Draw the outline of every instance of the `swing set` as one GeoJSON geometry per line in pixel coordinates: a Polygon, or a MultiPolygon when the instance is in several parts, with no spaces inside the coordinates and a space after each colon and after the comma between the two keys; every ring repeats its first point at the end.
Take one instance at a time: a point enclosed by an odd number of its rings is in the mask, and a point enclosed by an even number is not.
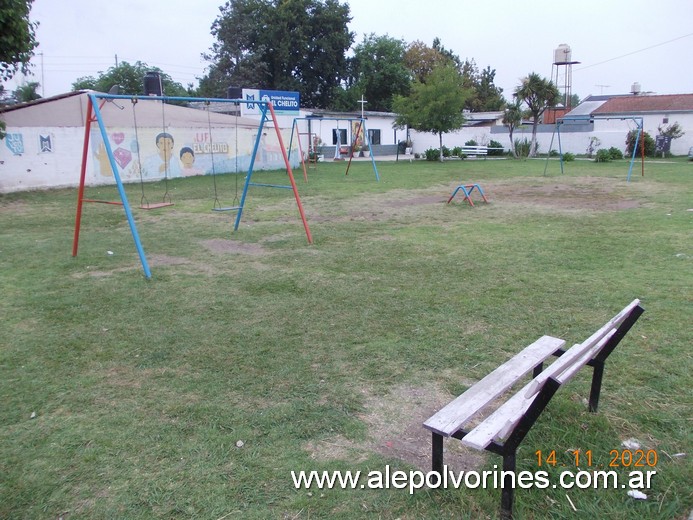
{"type": "Polygon", "coordinates": [[[309,138],[309,155],[316,152],[312,139],[312,122],[335,121],[337,122],[336,136],[337,134],[335,156],[336,157],[341,154],[341,146],[339,122],[344,121],[348,122],[353,129],[351,143],[348,150],[349,158],[345,174],[348,175],[349,171],[360,136],[362,135],[366,144],[367,144],[376,181],[380,180],[376,164],[375,159],[366,127],[366,122],[365,118],[342,118],[308,117],[302,117],[293,119],[292,130],[289,145],[289,160],[295,134],[297,137],[298,147],[305,179],[307,179],[307,171],[300,137],[307,134],[309,138]],[[299,127],[298,121],[307,121],[308,125],[308,133],[301,133],[299,127]],[[353,128],[354,123],[357,125],[353,128]]]}
{"type": "MultiPolygon", "coordinates": [[[[633,168],[638,151],[640,151],[641,159],[641,175],[644,176],[645,153],[644,150],[644,121],[643,117],[631,116],[616,117],[610,116],[591,116],[590,119],[609,120],[614,119],[616,120],[633,122],[636,126],[636,137],[630,162],[626,182],[630,182],[633,168]]],[[[559,150],[559,158],[561,174],[564,174],[563,159],[563,155],[561,141],[561,126],[565,123],[565,119],[557,119],[555,123],[555,127],[550,141],[549,150],[553,147],[554,138],[557,134],[559,150]]],[[[546,175],[549,157],[547,157],[545,164],[544,175],[546,175]]]]}
{"type": "MultiPolygon", "coordinates": [[[[235,211],[234,231],[238,230],[250,186],[292,189],[309,245],[313,242],[301,201],[272,103],[268,101],[193,98],[158,96],[148,96],[140,98],[133,96],[96,93],[88,93],[84,138],[72,252],[73,257],[77,257],[84,203],[101,203],[123,207],[133,240],[146,278],[151,278],[151,271],[137,229],[112,146],[110,142],[102,110],[107,102],[122,98],[132,102],[137,164],[142,194],[139,209],[153,209],[167,207],[173,205],[168,188],[169,167],[168,156],[165,152],[163,168],[165,192],[161,202],[149,203],[145,195],[142,161],[140,155],[140,147],[136,111],[137,101],[161,101],[163,131],[158,137],[165,140],[166,134],[165,116],[163,106],[166,101],[203,102],[206,106],[208,113],[207,119],[210,141],[211,163],[211,176],[213,181],[214,195],[213,211],[235,211]],[[210,102],[234,103],[237,107],[242,103],[258,105],[261,116],[250,159],[240,200],[238,198],[238,117],[236,112],[236,172],[236,197],[231,206],[222,206],[218,196],[211,117],[208,110],[210,102]],[[98,125],[112,174],[116,184],[120,200],[112,201],[85,198],[86,176],[92,123],[98,125]],[[270,121],[275,130],[290,183],[286,185],[256,183],[251,180],[265,125],[270,121]]],[[[165,142],[160,145],[157,141],[157,146],[167,147],[169,143],[165,142]]]]}

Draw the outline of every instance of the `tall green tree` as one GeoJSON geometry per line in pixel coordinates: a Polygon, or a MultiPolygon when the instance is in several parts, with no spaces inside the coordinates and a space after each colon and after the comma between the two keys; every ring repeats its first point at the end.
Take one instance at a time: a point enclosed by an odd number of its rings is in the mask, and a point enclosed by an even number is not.
{"type": "Polygon", "coordinates": [[[439,136],[440,160],[443,161],[443,134],[459,129],[463,126],[465,119],[463,115],[463,109],[470,92],[464,88],[462,78],[456,67],[449,64],[437,67],[429,74],[425,83],[414,80],[409,96],[396,96],[394,100],[393,109],[397,114],[395,123],[401,127],[408,127],[418,131],[434,133],[439,136]]]}
{"type": "Polygon", "coordinates": [[[550,107],[554,107],[561,100],[561,95],[558,89],[551,81],[546,79],[535,73],[530,73],[515,90],[514,96],[528,106],[528,112],[533,117],[532,130],[532,137],[529,156],[535,158],[537,151],[537,142],[536,135],[541,116],[546,109],[550,107]]]}
{"type": "MultiPolygon", "coordinates": [[[[362,94],[368,102],[367,108],[371,110],[388,112],[392,110],[392,100],[395,95],[404,95],[408,94],[411,82],[410,72],[403,62],[406,49],[405,42],[388,36],[377,36],[372,33],[364,37],[363,41],[354,47],[354,56],[351,60],[350,70],[353,77],[352,81],[357,100],[362,94]]],[[[351,110],[355,109],[359,105],[352,105],[351,110]]]]}
{"type": "Polygon", "coordinates": [[[35,37],[35,32],[38,22],[31,22],[29,16],[33,0],[3,0],[0,4],[0,80],[5,81],[9,80],[19,71],[27,74],[30,60],[38,43],[35,37]]]}
{"type": "Polygon", "coordinates": [[[502,94],[502,88],[497,87],[494,83],[496,71],[489,66],[485,69],[480,71],[474,59],[470,60],[465,60],[460,69],[462,74],[465,87],[471,90],[472,94],[467,101],[465,108],[473,112],[494,111],[501,110],[505,103],[505,100],[502,94]]]}
{"type": "Polygon", "coordinates": [[[517,148],[516,148],[513,135],[515,129],[522,123],[523,112],[520,100],[516,98],[514,102],[510,104],[505,108],[505,112],[502,121],[503,123],[508,129],[510,143],[510,147],[515,158],[518,158],[517,148]]]}
{"type": "Polygon", "coordinates": [[[90,89],[101,92],[107,92],[115,85],[120,86],[120,94],[137,95],[143,94],[144,88],[144,77],[148,71],[158,72],[161,78],[164,94],[168,96],[181,97],[190,96],[190,92],[183,87],[180,83],[174,82],[170,76],[157,67],[151,67],[139,60],[133,64],[124,61],[115,66],[111,67],[105,72],[99,72],[97,77],[89,76],[78,78],[72,85],[73,91],[90,89]]]}
{"type": "Polygon", "coordinates": [[[341,5],[338,0],[229,0],[221,9],[221,13],[212,26],[212,35],[217,39],[206,58],[212,63],[208,73],[201,81],[201,92],[223,96],[229,86],[299,91],[304,104],[319,108],[329,107],[346,73],[346,53],[355,39],[346,26],[351,19],[348,4],[341,5]]]}
{"type": "MultiPolygon", "coordinates": [[[[18,72],[28,73],[30,59],[34,54],[34,50],[38,44],[35,37],[35,30],[39,23],[30,21],[29,16],[33,0],[3,0],[0,4],[0,81],[6,81],[10,79],[18,72]]],[[[4,139],[6,126],[4,121],[0,121],[0,139],[4,139]]]]}

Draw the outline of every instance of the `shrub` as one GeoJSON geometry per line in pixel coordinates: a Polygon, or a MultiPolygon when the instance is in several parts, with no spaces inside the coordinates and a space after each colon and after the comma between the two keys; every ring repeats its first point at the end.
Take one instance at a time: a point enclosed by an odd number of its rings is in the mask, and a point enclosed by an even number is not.
{"type": "Polygon", "coordinates": [[[446,146],[444,144],[442,148],[443,156],[444,158],[448,158],[451,157],[452,153],[450,149],[446,146]]]}
{"type": "Polygon", "coordinates": [[[570,162],[575,160],[575,155],[569,152],[565,152],[567,153],[563,154],[563,161],[566,162],[570,162]]]}
{"type": "MultiPolygon", "coordinates": [[[[655,157],[655,152],[656,144],[654,139],[646,132],[644,132],[644,145],[645,155],[649,157],[655,157]]],[[[627,134],[626,141],[626,151],[627,155],[632,156],[636,138],[638,134],[638,129],[632,130],[627,134]]],[[[638,141],[638,145],[637,156],[640,156],[640,151],[641,141],[638,141]]]]}
{"type": "Polygon", "coordinates": [[[610,147],[608,151],[610,156],[612,160],[617,160],[622,159],[624,158],[623,154],[621,150],[615,147],[610,147]]]}
{"type": "Polygon", "coordinates": [[[612,159],[609,150],[603,148],[598,150],[597,149],[595,161],[598,162],[610,162],[612,159]]]}
{"type": "Polygon", "coordinates": [[[462,148],[459,146],[457,146],[452,149],[452,155],[455,156],[459,157],[463,157],[464,153],[463,155],[462,148]]]}
{"type": "MultiPolygon", "coordinates": [[[[521,140],[519,139],[515,139],[514,144],[515,150],[518,157],[528,157],[531,145],[531,141],[525,138],[521,140]]],[[[537,147],[538,149],[538,144],[537,147]]]]}
{"type": "Polygon", "coordinates": [[[440,159],[440,150],[436,148],[429,148],[424,152],[425,158],[428,161],[439,161],[440,159]]]}
{"type": "Polygon", "coordinates": [[[549,157],[557,157],[559,156],[559,152],[555,149],[553,149],[549,151],[549,157]]]}
{"type": "Polygon", "coordinates": [[[593,136],[591,137],[590,137],[588,146],[586,150],[586,154],[588,158],[591,158],[596,148],[601,144],[601,140],[598,138],[593,136]]]}
{"type": "Polygon", "coordinates": [[[466,142],[465,141],[465,146],[478,146],[478,145],[477,141],[472,139],[466,142]]]}
{"type": "Polygon", "coordinates": [[[491,140],[488,146],[490,148],[488,151],[488,155],[491,156],[503,156],[505,152],[503,145],[499,142],[492,140],[491,140]]]}

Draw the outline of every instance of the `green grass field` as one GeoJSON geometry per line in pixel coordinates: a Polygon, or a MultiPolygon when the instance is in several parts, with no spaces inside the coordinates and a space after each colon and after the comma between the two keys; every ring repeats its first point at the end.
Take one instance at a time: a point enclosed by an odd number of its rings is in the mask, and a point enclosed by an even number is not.
{"type": "MultiPolygon", "coordinates": [[[[691,365],[693,165],[682,160],[648,162],[644,178],[637,167],[627,184],[628,163],[567,162],[564,175],[552,160],[545,175],[543,161],[472,160],[443,163],[379,162],[380,183],[367,162],[355,163],[346,177],[344,163],[321,163],[305,184],[298,170],[296,176],[315,244],[308,244],[291,191],[252,187],[239,231],[232,232],[233,214],[213,212],[210,178],[189,178],[170,182],[175,207],[150,211],[132,209],[154,277],[145,280],[121,207],[86,205],[78,257],[71,257],[76,189],[0,195],[0,519],[357,519],[498,518],[500,492],[492,489],[404,490],[296,490],[291,470],[429,470],[430,436],[420,424],[441,406],[542,334],[564,337],[569,345],[583,340],[636,297],[647,311],[609,359],[598,414],[586,411],[590,371],[586,369],[558,393],[520,448],[517,470],[538,471],[537,450],[558,454],[552,480],[562,467],[576,470],[570,450],[591,450],[594,469],[609,465],[611,450],[622,450],[622,440],[637,439],[644,450],[657,450],[657,473],[644,501],[628,498],[624,489],[521,489],[516,492],[516,518],[687,519],[693,506],[691,365]],[[456,184],[480,182],[491,204],[444,203],[456,184]]],[[[457,470],[490,470],[501,458],[464,450],[452,439],[446,459],[457,470]]],[[[234,178],[221,177],[219,187],[225,206],[234,199],[234,178]]],[[[90,197],[117,199],[115,187],[89,188],[90,197]]],[[[285,183],[285,173],[255,173],[257,182],[285,183]]],[[[149,201],[161,196],[161,184],[147,185],[149,201]]],[[[127,187],[132,204],[139,204],[139,186],[127,187]]],[[[635,468],[620,467],[622,477],[635,468]]]]}

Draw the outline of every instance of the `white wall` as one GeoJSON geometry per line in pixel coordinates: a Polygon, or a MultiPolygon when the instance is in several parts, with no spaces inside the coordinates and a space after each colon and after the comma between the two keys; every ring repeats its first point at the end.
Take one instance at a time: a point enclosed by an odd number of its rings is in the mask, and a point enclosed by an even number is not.
{"type": "MultiPolygon", "coordinates": [[[[624,152],[626,147],[625,142],[627,133],[638,126],[631,120],[612,119],[608,120],[596,119],[592,131],[571,131],[569,124],[564,124],[560,131],[561,148],[564,153],[585,154],[589,146],[591,137],[596,137],[601,141],[597,148],[607,148],[614,147],[624,152]]],[[[502,126],[493,127],[466,127],[459,131],[443,135],[443,144],[449,148],[464,145],[465,142],[473,139],[480,145],[488,144],[489,140],[495,140],[509,151],[510,145],[507,128],[502,126]]],[[[675,122],[679,123],[685,131],[685,136],[672,141],[671,151],[672,155],[686,155],[693,144],[693,114],[669,115],[669,123],[663,124],[662,114],[643,117],[644,130],[654,138],[658,133],[658,126],[664,127],[675,122]]],[[[559,150],[558,137],[555,133],[555,125],[540,125],[537,135],[540,153],[545,153],[551,149],[559,150]]],[[[411,131],[414,153],[421,153],[430,148],[439,148],[438,135],[411,131]]],[[[514,139],[531,139],[531,126],[527,125],[514,131],[514,139]]],[[[581,130],[585,128],[582,124],[572,130],[581,130]]]]}
{"type": "MultiPolygon", "coordinates": [[[[0,192],[4,193],[35,189],[77,186],[79,182],[84,136],[84,127],[7,127],[7,138],[0,142],[0,192]]],[[[212,138],[206,128],[179,128],[170,126],[166,129],[175,139],[172,159],[168,160],[168,177],[174,177],[212,173],[212,151],[209,144],[214,144],[214,164],[216,173],[235,171],[247,171],[257,129],[239,128],[237,141],[234,128],[212,128],[212,138]],[[194,149],[195,162],[191,168],[186,169],[181,161],[180,152],[184,146],[194,149]]],[[[132,127],[108,128],[109,143],[115,154],[119,174],[124,182],[140,182],[139,164],[143,167],[145,180],[163,179],[164,175],[151,166],[159,155],[154,141],[162,128],[138,128],[137,137],[132,127]],[[138,144],[140,153],[139,160],[137,156],[138,144]]],[[[86,175],[87,185],[111,184],[115,182],[108,162],[102,152],[103,140],[97,125],[92,125],[86,175]]],[[[261,147],[254,166],[255,170],[284,168],[284,164],[274,128],[264,127],[261,147]]],[[[290,130],[282,130],[284,145],[288,146],[290,130]]],[[[297,167],[300,162],[297,154],[292,154],[292,167],[297,167]]]]}

